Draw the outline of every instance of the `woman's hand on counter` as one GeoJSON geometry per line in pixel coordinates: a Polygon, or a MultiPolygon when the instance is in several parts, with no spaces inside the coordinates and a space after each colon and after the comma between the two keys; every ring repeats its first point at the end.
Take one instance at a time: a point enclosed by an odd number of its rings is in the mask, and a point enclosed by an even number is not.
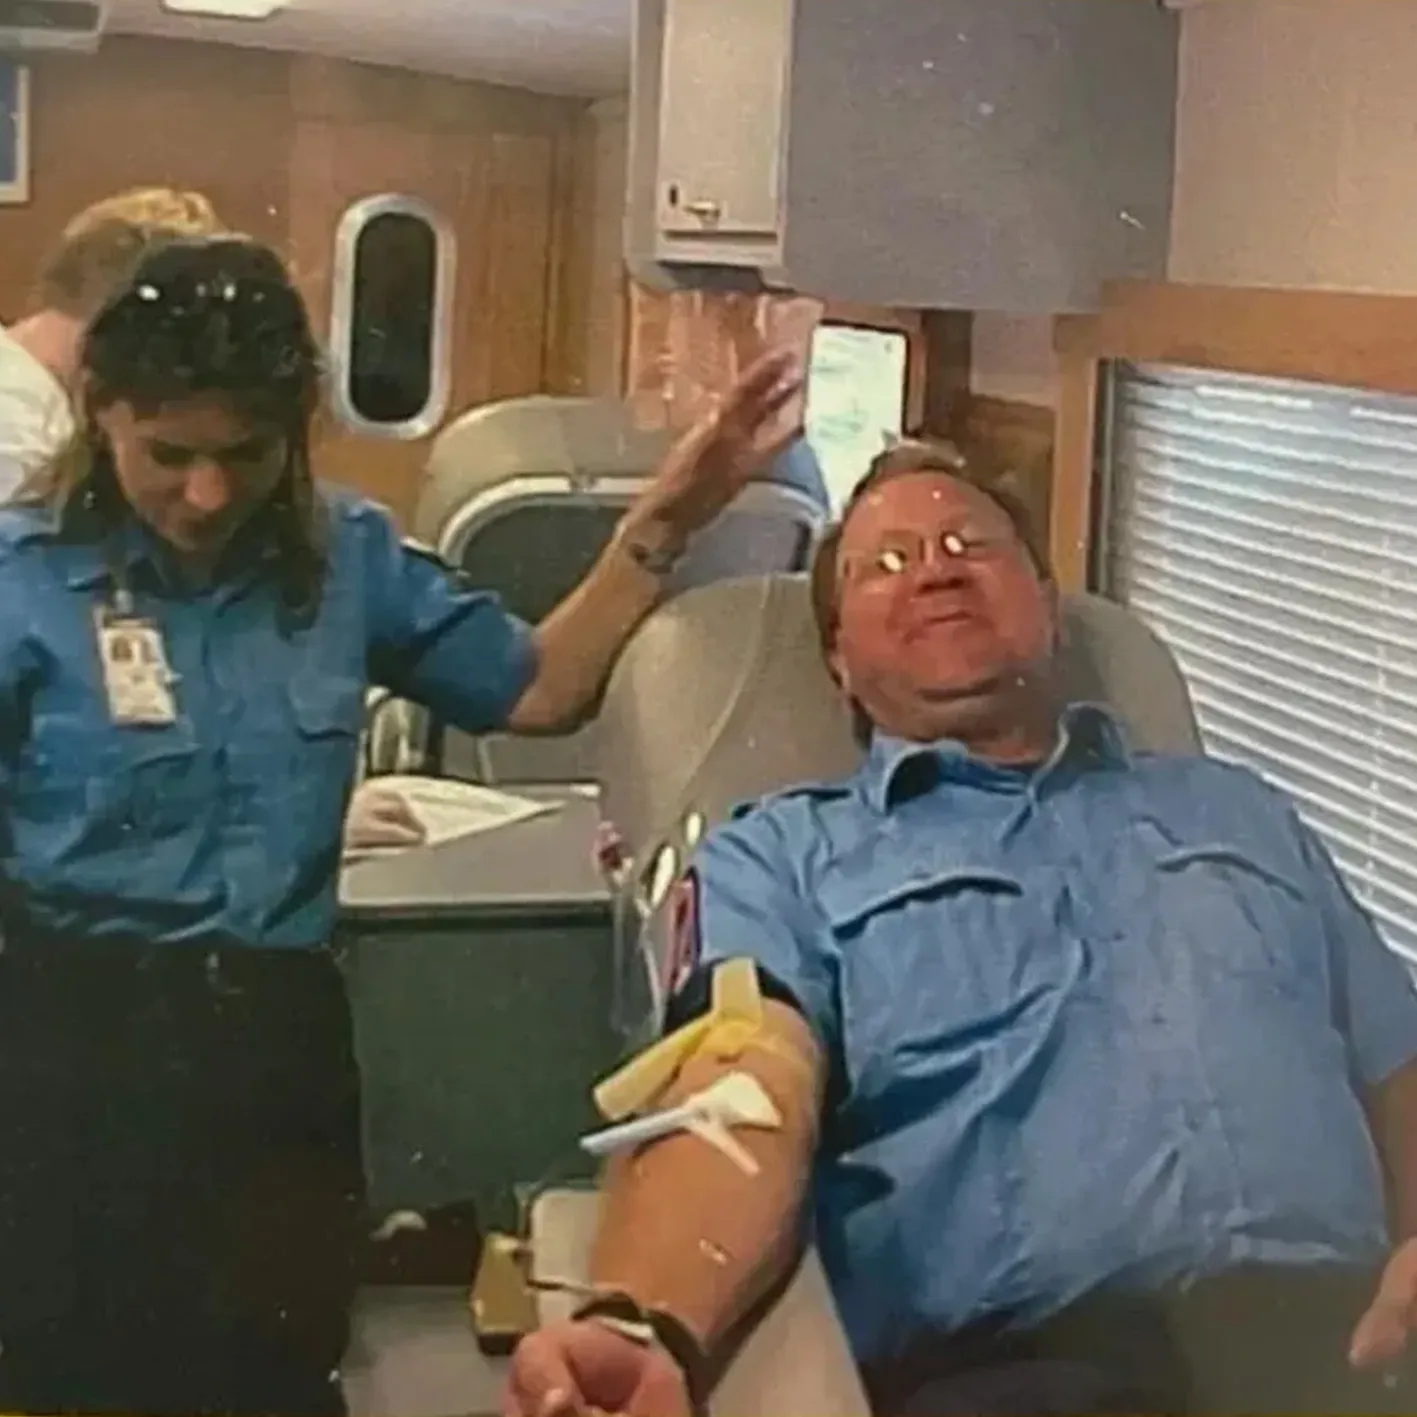
{"type": "Polygon", "coordinates": [[[422,843],[426,835],[424,826],[409,803],[397,793],[379,786],[378,779],[359,785],[354,794],[344,823],[343,848],[346,854],[361,851],[414,847],[422,843]]]}

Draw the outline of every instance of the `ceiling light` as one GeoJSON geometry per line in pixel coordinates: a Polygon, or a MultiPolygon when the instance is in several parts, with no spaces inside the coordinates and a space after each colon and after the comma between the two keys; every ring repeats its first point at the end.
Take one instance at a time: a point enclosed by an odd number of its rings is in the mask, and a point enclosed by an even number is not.
{"type": "Polygon", "coordinates": [[[286,5],[287,0],[161,0],[161,9],[174,14],[243,20],[261,20],[269,18],[286,5]]]}

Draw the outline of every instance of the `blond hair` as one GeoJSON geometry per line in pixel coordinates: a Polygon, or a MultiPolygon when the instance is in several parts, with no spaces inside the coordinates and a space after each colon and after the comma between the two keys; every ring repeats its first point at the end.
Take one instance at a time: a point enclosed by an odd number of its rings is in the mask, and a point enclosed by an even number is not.
{"type": "Polygon", "coordinates": [[[201,193],[165,188],[146,188],[126,191],[90,205],[71,220],[41,267],[35,291],[36,306],[86,320],[92,317],[111,295],[127,284],[146,254],[176,238],[214,236],[225,230],[209,200],[201,193]]]}

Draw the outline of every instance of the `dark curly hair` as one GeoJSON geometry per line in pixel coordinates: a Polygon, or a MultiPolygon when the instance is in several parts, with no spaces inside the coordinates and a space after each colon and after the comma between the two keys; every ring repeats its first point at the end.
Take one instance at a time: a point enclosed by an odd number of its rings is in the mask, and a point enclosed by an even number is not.
{"type": "Polygon", "coordinates": [[[260,517],[278,548],[283,600],[293,610],[314,613],[326,570],[325,534],[311,467],[311,433],[322,387],[322,361],[305,306],[281,259],[269,248],[242,236],[176,240],[152,252],[95,315],[85,334],[79,363],[82,385],[79,427],[73,443],[28,481],[20,500],[50,508],[63,534],[75,540],[102,540],[129,512],[95,413],[121,401],[144,414],[197,397],[220,396],[241,418],[280,428],[288,454],[284,475],[260,517]]]}

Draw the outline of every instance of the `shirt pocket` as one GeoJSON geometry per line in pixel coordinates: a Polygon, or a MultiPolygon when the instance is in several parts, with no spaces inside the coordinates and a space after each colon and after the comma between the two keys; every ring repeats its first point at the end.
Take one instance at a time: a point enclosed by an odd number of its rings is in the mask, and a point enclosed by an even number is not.
{"type": "Polygon", "coordinates": [[[350,675],[305,673],[296,676],[290,683],[290,709],[296,732],[296,762],[292,765],[297,793],[316,812],[319,829],[323,831],[333,822],[337,830],[353,781],[364,724],[365,684],[350,675]]]}
{"type": "Polygon", "coordinates": [[[845,868],[829,878],[818,896],[840,960],[844,1061],[853,1090],[897,1089],[926,1074],[974,1072],[988,1065],[987,1049],[1017,1026],[1031,1004],[1056,990],[1063,976],[1060,951],[1049,951],[1040,937],[1038,909],[1021,877],[996,865],[960,860],[874,860],[857,872],[845,868]]]}
{"type": "Polygon", "coordinates": [[[120,727],[80,714],[45,714],[35,719],[27,766],[17,785],[21,799],[15,806],[38,822],[67,825],[91,847],[105,849],[162,841],[191,829],[211,807],[215,785],[191,722],[183,717],[161,727],[120,727]]]}
{"type": "Polygon", "coordinates": [[[305,673],[292,680],[290,690],[292,712],[299,732],[307,740],[339,740],[357,738],[363,730],[365,687],[362,681],[352,676],[305,673]]]}
{"type": "Polygon", "coordinates": [[[1321,920],[1291,865],[1260,845],[1219,839],[1177,843],[1152,840],[1151,847],[1157,891],[1156,912],[1161,929],[1179,939],[1191,960],[1211,976],[1302,993],[1326,978],[1321,920]]]}

